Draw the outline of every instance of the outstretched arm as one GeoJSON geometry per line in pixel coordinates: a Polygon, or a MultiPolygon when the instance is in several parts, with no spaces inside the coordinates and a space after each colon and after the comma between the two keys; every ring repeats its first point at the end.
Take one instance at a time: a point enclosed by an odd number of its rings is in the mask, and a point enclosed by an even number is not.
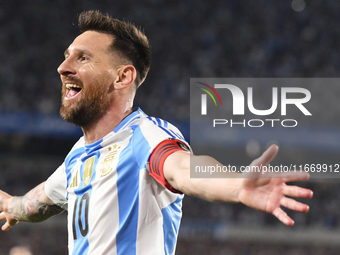
{"type": "MultiPolygon", "coordinates": [[[[280,208],[283,206],[289,209],[301,212],[308,212],[309,206],[287,197],[311,198],[313,194],[311,190],[295,186],[287,186],[286,182],[309,179],[309,175],[303,172],[299,172],[286,174],[282,173],[255,173],[251,176],[238,173],[228,173],[228,178],[190,178],[190,156],[192,164],[202,166],[204,165],[209,166],[218,164],[222,165],[212,157],[206,156],[192,156],[185,152],[179,151],[172,154],[165,160],[164,167],[164,175],[166,179],[172,187],[186,194],[196,196],[210,201],[221,202],[240,202],[252,208],[270,213],[274,215],[283,223],[291,226],[295,222],[280,208]]],[[[252,162],[251,166],[266,166],[275,156],[278,150],[278,146],[272,145],[257,159],[252,162]]]]}
{"type": "Polygon", "coordinates": [[[47,196],[44,190],[45,182],[39,185],[30,191],[25,195],[21,197],[14,197],[0,190],[0,211],[2,211],[0,214],[0,220],[6,220],[6,223],[2,226],[2,230],[5,231],[9,230],[9,229],[20,221],[33,222],[40,222],[45,220],[49,218],[54,215],[59,214],[65,210],[63,209],[53,203],[47,196]]]}

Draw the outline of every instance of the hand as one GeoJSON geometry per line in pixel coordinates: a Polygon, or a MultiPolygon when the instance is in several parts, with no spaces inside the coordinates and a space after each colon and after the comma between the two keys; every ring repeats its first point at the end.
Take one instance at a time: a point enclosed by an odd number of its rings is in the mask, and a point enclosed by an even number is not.
{"type": "Polygon", "coordinates": [[[0,217],[0,221],[5,220],[6,220],[6,223],[2,226],[2,230],[5,231],[9,230],[10,228],[18,223],[18,219],[17,221],[14,217],[12,217],[9,211],[9,205],[10,205],[13,198],[13,197],[6,193],[0,190],[0,212],[1,210],[0,217]]]}
{"type": "MultiPolygon", "coordinates": [[[[276,173],[262,172],[257,172],[255,173],[247,173],[243,181],[241,190],[239,194],[239,200],[246,205],[255,209],[270,213],[277,217],[281,222],[291,227],[295,223],[279,206],[283,206],[289,209],[305,213],[309,211],[309,206],[287,197],[310,198],[314,195],[311,190],[295,186],[289,186],[285,184],[288,182],[302,180],[306,180],[309,178],[309,174],[304,172],[298,172],[284,173],[280,172],[276,173]]],[[[276,145],[272,145],[257,159],[253,161],[250,167],[262,167],[268,165],[278,152],[278,148],[276,145]]]]}

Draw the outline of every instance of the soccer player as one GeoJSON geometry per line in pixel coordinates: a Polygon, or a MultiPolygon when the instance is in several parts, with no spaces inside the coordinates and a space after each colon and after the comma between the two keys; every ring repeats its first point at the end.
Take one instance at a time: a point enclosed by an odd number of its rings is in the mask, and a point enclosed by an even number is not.
{"type": "MultiPolygon", "coordinates": [[[[220,164],[210,156],[193,156],[190,148],[177,128],[163,120],[146,115],[141,109],[132,107],[135,92],[147,75],[151,61],[149,44],[145,35],[134,26],[109,17],[97,11],[89,11],[79,14],[79,26],[82,33],[75,39],[65,52],[65,59],[58,69],[62,82],[62,105],[60,113],[65,120],[81,127],[84,134],[70,151],[62,165],[44,182],[21,197],[14,197],[4,192],[0,191],[0,220],[7,220],[1,229],[5,232],[20,221],[35,222],[42,221],[65,210],[68,211],[69,254],[174,254],[181,215],[181,204],[184,194],[196,196],[210,201],[231,202],[240,202],[253,208],[273,214],[286,225],[294,225],[293,221],[280,207],[284,207],[301,212],[308,212],[308,206],[289,197],[311,198],[313,191],[295,186],[288,186],[285,182],[308,179],[308,173],[298,173],[290,178],[243,178],[241,174],[232,176],[240,178],[206,179],[190,178],[190,157],[193,164],[208,165],[220,164]]],[[[268,164],[276,155],[278,148],[273,145],[251,164],[257,166],[268,164]]]]}

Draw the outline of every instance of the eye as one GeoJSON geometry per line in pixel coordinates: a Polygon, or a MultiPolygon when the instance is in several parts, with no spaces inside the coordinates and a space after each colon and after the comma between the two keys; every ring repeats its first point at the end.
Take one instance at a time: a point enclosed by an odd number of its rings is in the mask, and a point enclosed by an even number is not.
{"type": "Polygon", "coordinates": [[[79,57],[79,60],[83,62],[83,61],[87,61],[89,59],[85,56],[83,55],[79,57]]]}

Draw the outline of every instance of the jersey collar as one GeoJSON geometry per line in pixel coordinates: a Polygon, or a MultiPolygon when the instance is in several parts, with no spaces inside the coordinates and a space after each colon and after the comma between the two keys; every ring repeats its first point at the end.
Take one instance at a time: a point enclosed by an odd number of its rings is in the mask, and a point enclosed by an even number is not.
{"type": "Polygon", "coordinates": [[[136,118],[138,118],[142,115],[147,115],[138,107],[133,107],[132,110],[132,112],[122,120],[119,124],[113,131],[115,133],[116,133],[127,126],[130,122],[136,118]]]}

